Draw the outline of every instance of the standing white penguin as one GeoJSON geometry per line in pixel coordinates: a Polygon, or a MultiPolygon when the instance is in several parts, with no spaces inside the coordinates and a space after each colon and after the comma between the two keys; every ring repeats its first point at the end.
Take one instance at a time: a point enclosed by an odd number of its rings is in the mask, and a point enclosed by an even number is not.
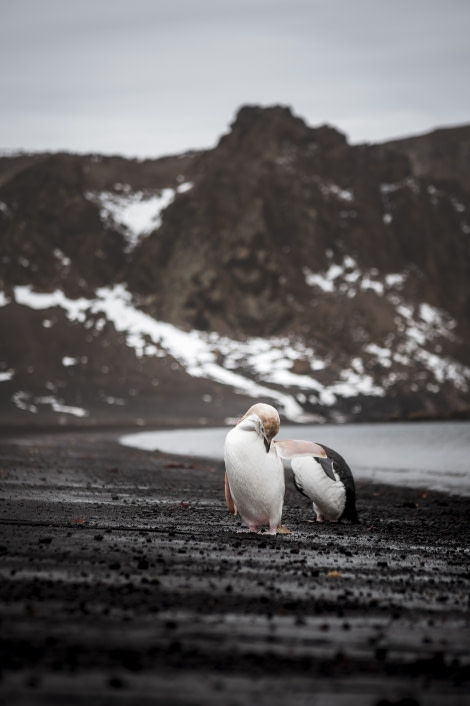
{"type": "MultiPolygon", "coordinates": [[[[284,442],[272,442],[280,428],[279,414],[275,408],[265,403],[257,403],[251,407],[226,436],[224,451],[225,472],[225,498],[228,509],[234,514],[238,512],[251,532],[258,532],[263,527],[267,527],[267,534],[286,533],[290,531],[280,525],[283,507],[285,489],[284,468],[282,459],[284,442]]],[[[301,453],[313,453],[326,458],[326,454],[322,448],[311,442],[288,442],[295,445],[301,453]]]]}
{"type": "Polygon", "coordinates": [[[310,451],[308,445],[314,443],[294,440],[275,441],[278,454],[284,459],[290,461],[295,486],[304,495],[312,501],[317,521],[322,523],[325,519],[335,522],[344,518],[349,520],[353,523],[359,523],[356,507],[356,496],[354,479],[350,467],[342,456],[335,451],[323,445],[313,444],[316,449],[321,449],[323,455],[310,451]]]}

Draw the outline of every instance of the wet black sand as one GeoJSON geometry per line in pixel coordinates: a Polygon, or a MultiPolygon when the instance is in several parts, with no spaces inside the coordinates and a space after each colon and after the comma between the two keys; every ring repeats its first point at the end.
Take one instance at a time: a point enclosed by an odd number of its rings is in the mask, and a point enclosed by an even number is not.
{"type": "Polygon", "coordinates": [[[281,705],[458,705],[470,703],[469,547],[470,499],[386,486],[358,484],[360,525],[313,524],[308,502],[294,490],[288,477],[284,521],[293,534],[275,537],[241,534],[242,525],[226,511],[223,499],[223,469],[221,464],[148,453],[119,446],[113,433],[84,431],[0,439],[0,613],[1,655],[0,695],[4,704],[155,704],[164,706],[201,705],[281,705]]]}

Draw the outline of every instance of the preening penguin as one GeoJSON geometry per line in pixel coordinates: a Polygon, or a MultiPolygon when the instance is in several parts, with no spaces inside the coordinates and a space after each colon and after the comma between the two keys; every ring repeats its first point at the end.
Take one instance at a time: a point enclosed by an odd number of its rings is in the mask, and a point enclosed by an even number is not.
{"type": "Polygon", "coordinates": [[[342,456],[330,448],[316,443],[292,440],[274,442],[281,458],[289,461],[293,472],[294,484],[298,490],[312,501],[317,521],[322,523],[325,519],[335,522],[344,518],[354,523],[359,523],[356,507],[356,496],[354,479],[350,467],[342,456]]]}
{"type": "Polygon", "coordinates": [[[284,468],[276,447],[272,442],[280,427],[279,413],[270,404],[258,403],[251,407],[226,436],[224,451],[224,458],[226,470],[225,479],[225,497],[227,506],[234,515],[237,511],[251,532],[257,532],[263,527],[267,527],[268,534],[276,534],[280,526],[285,491],[284,468]]]}

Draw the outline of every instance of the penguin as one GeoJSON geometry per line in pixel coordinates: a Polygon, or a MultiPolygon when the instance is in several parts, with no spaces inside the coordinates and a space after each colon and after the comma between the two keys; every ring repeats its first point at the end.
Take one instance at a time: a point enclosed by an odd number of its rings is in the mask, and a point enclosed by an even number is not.
{"type": "Polygon", "coordinates": [[[350,467],[341,455],[327,446],[315,443],[310,447],[313,442],[307,442],[296,440],[283,440],[275,442],[278,454],[284,461],[289,461],[293,474],[293,479],[296,489],[312,501],[317,523],[327,521],[336,522],[346,519],[354,523],[359,523],[356,507],[356,494],[354,478],[350,467]],[[317,453],[318,448],[324,453],[317,453]]]}
{"type": "Polygon", "coordinates": [[[251,407],[226,436],[224,448],[225,476],[225,494],[227,507],[234,515],[238,511],[243,521],[248,527],[250,532],[259,532],[264,527],[269,534],[276,535],[281,522],[285,489],[284,469],[283,464],[272,442],[274,436],[279,432],[280,424],[279,414],[275,408],[268,404],[258,403],[251,407]]]}

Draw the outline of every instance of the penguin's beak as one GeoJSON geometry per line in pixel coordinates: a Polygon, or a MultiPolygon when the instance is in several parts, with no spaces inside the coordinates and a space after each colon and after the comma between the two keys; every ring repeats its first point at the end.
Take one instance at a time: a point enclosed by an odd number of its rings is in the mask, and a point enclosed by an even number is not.
{"type": "Polygon", "coordinates": [[[271,441],[268,439],[263,423],[262,425],[261,421],[258,430],[258,434],[262,437],[263,441],[265,447],[266,453],[269,453],[271,445],[271,441]]]}

